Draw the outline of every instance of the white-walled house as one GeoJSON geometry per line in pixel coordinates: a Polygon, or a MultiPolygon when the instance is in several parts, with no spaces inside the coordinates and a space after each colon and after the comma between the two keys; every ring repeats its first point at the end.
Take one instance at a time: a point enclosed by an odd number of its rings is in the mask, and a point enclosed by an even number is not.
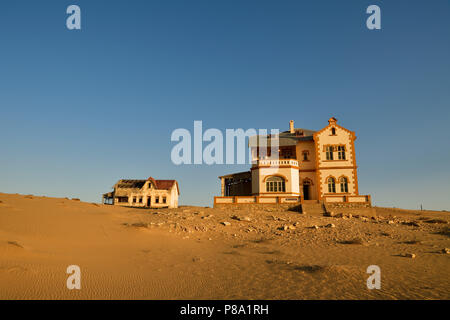
{"type": "Polygon", "coordinates": [[[171,208],[178,208],[179,187],[176,180],[156,180],[150,176],[147,180],[129,180],[123,179],[118,181],[113,187],[113,191],[103,195],[103,203],[108,204],[124,206],[155,208],[162,208],[166,207],[171,208]]]}

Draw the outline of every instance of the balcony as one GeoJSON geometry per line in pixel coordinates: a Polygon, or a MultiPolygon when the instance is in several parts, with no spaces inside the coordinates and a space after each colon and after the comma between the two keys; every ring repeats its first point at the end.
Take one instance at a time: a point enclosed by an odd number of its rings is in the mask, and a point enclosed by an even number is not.
{"type": "Polygon", "coordinates": [[[251,163],[253,167],[258,167],[262,166],[267,167],[271,167],[290,166],[294,166],[298,167],[299,165],[298,161],[293,159],[258,159],[260,160],[255,160],[251,163]]]}

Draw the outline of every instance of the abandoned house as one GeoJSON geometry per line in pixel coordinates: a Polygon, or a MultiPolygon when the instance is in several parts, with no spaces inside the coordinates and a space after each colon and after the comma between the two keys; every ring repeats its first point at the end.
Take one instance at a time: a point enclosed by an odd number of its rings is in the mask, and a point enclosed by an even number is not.
{"type": "Polygon", "coordinates": [[[162,208],[166,207],[171,208],[178,208],[179,187],[176,180],[156,180],[150,176],[147,180],[119,180],[113,187],[113,191],[103,194],[103,203],[107,204],[123,206],[157,208],[162,208]]]}
{"type": "Polygon", "coordinates": [[[277,135],[261,136],[255,136],[249,138],[252,165],[249,171],[225,175],[220,177],[221,185],[221,197],[215,197],[214,204],[255,203],[275,203],[312,201],[370,203],[370,196],[359,196],[357,168],[355,153],[355,133],[337,124],[337,120],[333,117],[328,120],[328,125],[319,131],[296,128],[292,119],[289,130],[282,132],[277,135]],[[261,137],[267,142],[261,144],[261,137]],[[271,142],[276,138],[276,143],[271,142]],[[276,145],[275,149],[272,144],[276,145]]]}

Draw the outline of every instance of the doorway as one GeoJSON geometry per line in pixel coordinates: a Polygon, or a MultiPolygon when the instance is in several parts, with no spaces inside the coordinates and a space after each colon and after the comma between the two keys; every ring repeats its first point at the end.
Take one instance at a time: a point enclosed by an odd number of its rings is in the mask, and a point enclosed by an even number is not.
{"type": "Polygon", "coordinates": [[[303,182],[303,199],[306,200],[311,200],[311,182],[307,180],[303,182]]]}
{"type": "Polygon", "coordinates": [[[150,207],[151,205],[151,197],[148,197],[147,200],[147,207],[150,207]]]}

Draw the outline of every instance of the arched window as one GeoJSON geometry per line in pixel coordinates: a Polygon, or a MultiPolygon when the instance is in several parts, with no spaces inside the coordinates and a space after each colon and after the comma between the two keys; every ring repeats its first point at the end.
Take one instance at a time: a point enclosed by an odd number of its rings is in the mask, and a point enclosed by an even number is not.
{"type": "Polygon", "coordinates": [[[348,193],[348,179],[345,177],[341,177],[340,180],[340,187],[341,193],[348,193]]]}
{"type": "Polygon", "coordinates": [[[331,177],[329,178],[328,179],[328,192],[331,193],[336,193],[336,188],[335,179],[331,177]]]}
{"type": "Polygon", "coordinates": [[[266,179],[266,192],[285,192],[285,181],[282,177],[276,176],[272,176],[266,179]]]}
{"type": "Polygon", "coordinates": [[[333,127],[331,130],[331,134],[334,135],[336,135],[336,129],[333,127]]]}

